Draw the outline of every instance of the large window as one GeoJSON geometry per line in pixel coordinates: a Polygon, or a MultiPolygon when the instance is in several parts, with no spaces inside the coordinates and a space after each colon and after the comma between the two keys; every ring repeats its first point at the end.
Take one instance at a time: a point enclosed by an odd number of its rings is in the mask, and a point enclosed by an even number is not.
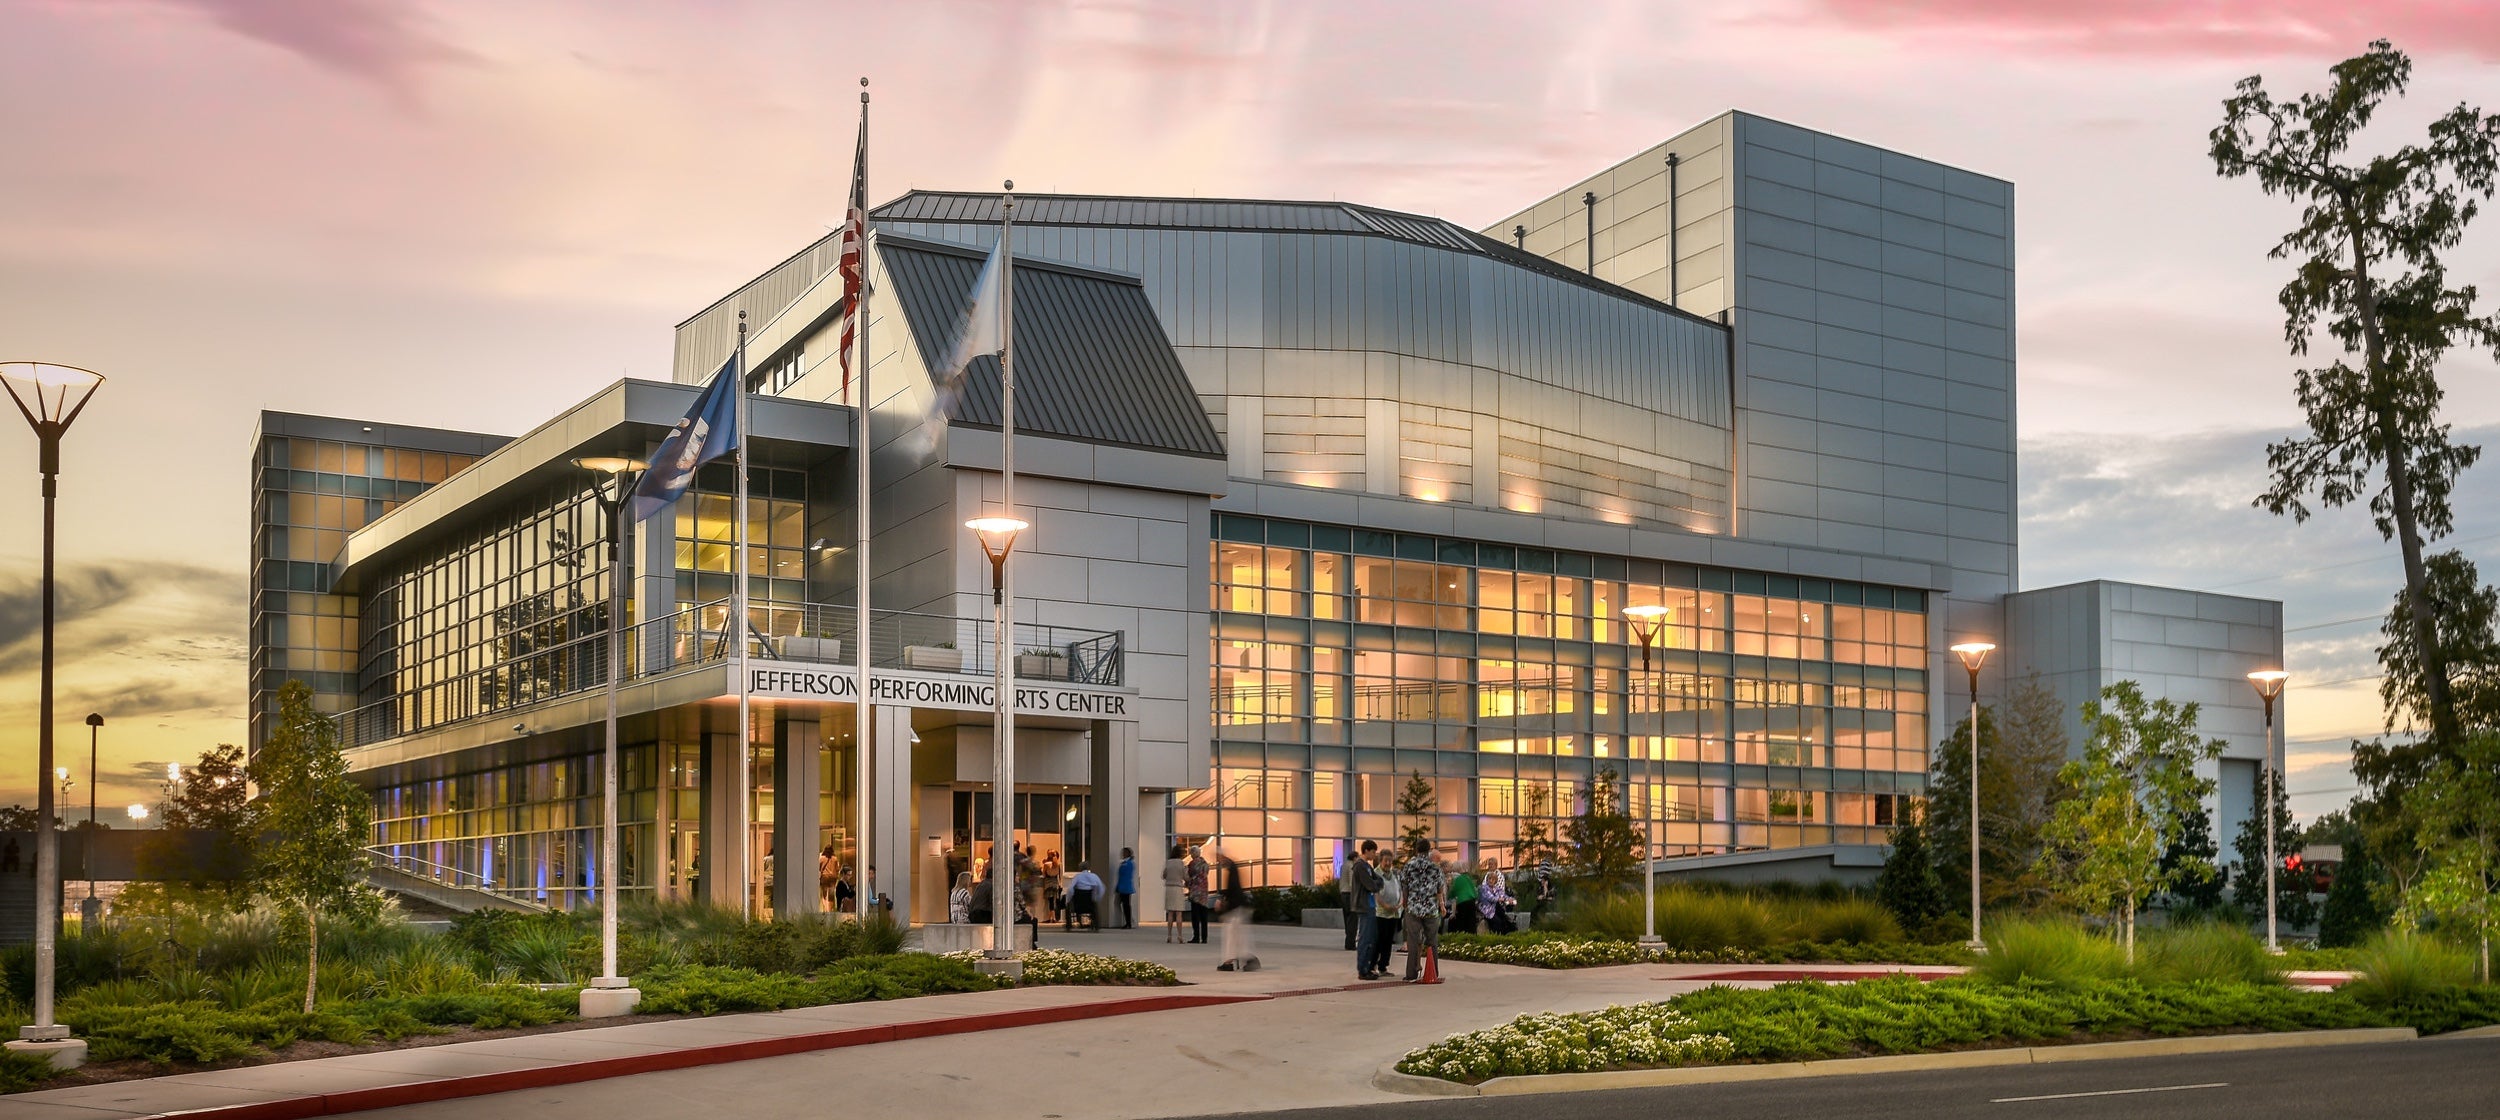
{"type": "Polygon", "coordinates": [[[1928,601],[1920,592],[1218,514],[1211,554],[1216,637],[1211,669],[1221,792],[1181,799],[1171,823],[1181,837],[1248,834],[1309,849],[1271,868],[1326,866],[1333,837],[1386,839],[1406,827],[1398,797],[1418,776],[1432,793],[1434,836],[1454,854],[1510,860],[1522,820],[1548,820],[1552,835],[1578,810],[1599,767],[1617,769],[1627,811],[1657,819],[1662,855],[1884,839],[1901,800],[1924,789],[1928,601]],[[1620,612],[1633,604],[1664,607],[1643,661],[1641,638],[1620,612]],[[1303,798],[1280,806],[1276,788],[1303,798]],[[1260,815],[1245,813],[1255,788],[1260,815]]]}

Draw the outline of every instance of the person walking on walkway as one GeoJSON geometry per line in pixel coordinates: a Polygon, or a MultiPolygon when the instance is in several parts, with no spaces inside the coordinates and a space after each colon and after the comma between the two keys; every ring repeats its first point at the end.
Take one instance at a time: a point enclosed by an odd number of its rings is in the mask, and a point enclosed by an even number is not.
{"type": "Polygon", "coordinates": [[[1253,907],[1244,885],[1241,869],[1237,861],[1218,850],[1217,867],[1223,925],[1222,953],[1224,958],[1218,967],[1219,971],[1258,971],[1261,965],[1254,952],[1250,930],[1253,907]]]}
{"type": "Polygon", "coordinates": [[[1167,943],[1179,943],[1181,926],[1190,904],[1186,885],[1185,852],[1183,846],[1175,842],[1171,847],[1162,869],[1164,914],[1167,928],[1167,943]]]}
{"type": "Polygon", "coordinates": [[[1117,901],[1119,928],[1131,931],[1136,928],[1135,909],[1135,899],[1137,891],[1136,868],[1133,849],[1124,846],[1116,870],[1114,889],[1117,901]]]}
{"type": "Polygon", "coordinates": [[[1371,964],[1377,939],[1374,911],[1381,878],[1372,864],[1376,858],[1377,844],[1366,839],[1361,843],[1357,855],[1348,860],[1341,887],[1347,903],[1344,917],[1349,931],[1355,941],[1357,979],[1372,980],[1378,976],[1371,964]]]}
{"type": "Polygon", "coordinates": [[[1205,859],[1202,847],[1192,846],[1186,868],[1185,888],[1188,902],[1192,935],[1188,943],[1206,944],[1212,898],[1208,890],[1209,865],[1205,859]]]}
{"type": "Polygon", "coordinates": [[[1404,980],[1435,985],[1441,982],[1437,970],[1437,942],[1441,919],[1446,914],[1449,902],[1449,883],[1434,855],[1429,839],[1418,838],[1413,844],[1411,857],[1400,872],[1400,883],[1404,904],[1403,926],[1408,952],[1404,980]]]}

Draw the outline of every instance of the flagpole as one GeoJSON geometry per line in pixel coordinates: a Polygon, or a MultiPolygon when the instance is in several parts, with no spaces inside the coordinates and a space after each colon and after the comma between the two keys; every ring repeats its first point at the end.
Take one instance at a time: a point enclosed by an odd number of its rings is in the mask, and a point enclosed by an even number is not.
{"type": "Polygon", "coordinates": [[[737,331],[737,351],[730,373],[735,378],[737,435],[735,495],[734,604],[731,632],[736,645],[738,711],[737,840],[732,849],[737,855],[737,876],[741,913],[755,917],[752,883],[752,722],[749,663],[751,636],[749,570],[749,537],[748,480],[751,438],[748,428],[748,396],[746,388],[746,311],[740,310],[737,331]]]}
{"type": "MultiPolygon", "coordinates": [[[[997,594],[994,643],[993,836],[991,874],[993,885],[993,956],[1010,956],[1015,948],[1015,882],[1020,866],[1013,828],[1015,795],[1014,710],[1012,690],[1011,630],[1014,599],[1011,575],[1002,561],[996,572],[997,594]],[[1008,852],[1001,867],[1000,846],[1008,852]]],[[[1001,476],[999,517],[1013,518],[1014,432],[1012,357],[1012,224],[1015,201],[1011,193],[1002,195],[1002,219],[999,247],[1000,287],[1001,476]]],[[[1011,180],[1005,186],[1012,193],[1011,180]]]]}
{"type": "Polygon", "coordinates": [[[855,705],[855,901],[861,921],[865,923],[873,905],[869,879],[871,848],[870,778],[873,737],[873,707],[870,690],[871,636],[871,488],[870,465],[873,448],[870,427],[872,405],[868,307],[870,297],[866,178],[869,96],[863,76],[854,205],[858,211],[860,250],[858,292],[853,313],[857,328],[857,392],[853,399],[855,411],[856,514],[855,547],[857,670],[855,705]]]}

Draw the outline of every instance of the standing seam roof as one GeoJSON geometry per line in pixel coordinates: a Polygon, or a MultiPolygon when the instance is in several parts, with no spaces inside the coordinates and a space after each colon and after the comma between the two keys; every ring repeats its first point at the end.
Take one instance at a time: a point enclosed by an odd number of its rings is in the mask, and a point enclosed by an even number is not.
{"type": "MultiPolygon", "coordinates": [[[[1138,282],[1020,259],[1013,268],[1018,429],[1090,441],[1165,450],[1202,457],[1222,458],[1223,448],[1150,303],[1138,282]]],[[[925,366],[939,376],[958,339],[983,259],[980,253],[880,232],[878,245],[925,366]]],[[[996,428],[1001,418],[999,360],[987,354],[969,363],[952,418],[956,422],[996,428]]]]}

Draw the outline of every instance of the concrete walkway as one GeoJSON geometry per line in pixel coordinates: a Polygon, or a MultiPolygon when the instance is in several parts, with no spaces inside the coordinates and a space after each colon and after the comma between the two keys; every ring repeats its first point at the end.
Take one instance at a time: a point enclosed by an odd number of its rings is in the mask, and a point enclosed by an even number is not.
{"type": "Polygon", "coordinates": [[[1175,969],[1189,985],[1181,988],[1036,988],[643,1023],[359,1054],[21,1094],[0,1099],[0,1114],[15,1120],[109,1120],[252,1105],[231,1115],[314,1115],[387,1105],[377,1116],[515,1115],[545,1111],[597,1120],[699,1114],[736,1100],[741,1113],[772,1115],[822,1109],[831,1086],[874,1096],[882,1115],[1164,1116],[1399,1099],[1370,1086],[1371,1073],[1414,1046],[1533,1010],[1581,1010],[1660,998],[1703,985],[1686,977],[1724,970],[1724,966],[1661,965],[1558,972],[1449,962],[1440,986],[1358,985],[1338,932],[1262,927],[1254,932],[1260,972],[1217,972],[1217,945],[1165,944],[1161,928],[1066,935],[1045,927],[1044,946],[1156,961],[1175,969]],[[1199,1006],[1152,1009],[1175,996],[1199,1006]]]}

